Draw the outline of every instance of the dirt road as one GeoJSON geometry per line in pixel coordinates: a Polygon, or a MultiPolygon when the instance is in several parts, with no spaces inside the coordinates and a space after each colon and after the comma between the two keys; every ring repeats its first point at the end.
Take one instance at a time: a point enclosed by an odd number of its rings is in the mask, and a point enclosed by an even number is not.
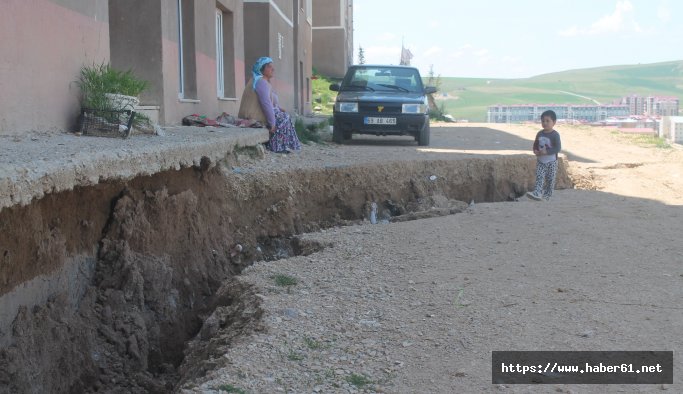
{"type": "MultiPolygon", "coordinates": [[[[184,383],[184,390],[191,392],[367,392],[418,393],[491,392],[556,392],[575,393],[683,391],[680,379],[683,369],[678,353],[682,350],[683,300],[683,151],[676,149],[663,149],[601,128],[557,126],[579,190],[558,190],[551,202],[521,201],[475,204],[461,214],[400,223],[341,227],[305,236],[326,247],[318,253],[271,262],[260,262],[249,268],[239,279],[254,286],[264,312],[262,329],[227,346],[206,378],[184,383]],[[674,350],[674,385],[508,385],[491,383],[491,354],[495,350],[674,350]]],[[[474,126],[433,128],[431,151],[443,154],[490,155],[528,152],[537,127],[500,125],[499,131],[474,126]]],[[[388,143],[369,138],[335,149],[333,156],[353,155],[380,147],[390,156],[405,142],[388,143]]]]}

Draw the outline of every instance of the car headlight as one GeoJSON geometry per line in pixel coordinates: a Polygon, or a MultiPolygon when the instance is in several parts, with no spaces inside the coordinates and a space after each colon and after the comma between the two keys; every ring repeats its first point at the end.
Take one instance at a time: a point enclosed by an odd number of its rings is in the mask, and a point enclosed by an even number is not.
{"type": "Polygon", "coordinates": [[[421,113],[426,113],[427,111],[427,105],[425,104],[403,104],[402,107],[402,113],[416,114],[421,113]]]}
{"type": "Polygon", "coordinates": [[[335,110],[338,112],[358,112],[358,103],[356,102],[336,102],[335,105],[335,110]]]}

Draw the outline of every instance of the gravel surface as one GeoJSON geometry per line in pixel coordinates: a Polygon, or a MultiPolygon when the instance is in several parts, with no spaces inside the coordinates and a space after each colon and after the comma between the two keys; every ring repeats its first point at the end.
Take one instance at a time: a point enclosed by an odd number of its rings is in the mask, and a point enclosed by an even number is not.
{"type": "Polygon", "coordinates": [[[282,154],[267,152],[264,160],[243,155],[238,166],[241,170],[252,172],[281,172],[291,170],[329,168],[352,166],[364,166],[378,163],[433,160],[456,160],[474,158],[491,158],[502,155],[531,155],[528,138],[533,138],[536,132],[528,131],[529,136],[522,137],[490,128],[486,125],[473,124],[472,127],[449,127],[445,124],[434,124],[431,132],[433,136],[430,146],[418,147],[413,137],[405,136],[386,136],[354,135],[353,139],[341,145],[331,143],[331,132],[322,133],[323,143],[305,145],[300,153],[282,154]]]}
{"type": "MultiPolygon", "coordinates": [[[[539,388],[491,383],[491,350],[680,350],[683,341],[676,335],[682,322],[680,305],[683,268],[673,258],[683,251],[670,236],[664,240],[670,249],[664,254],[653,253],[632,241],[659,245],[656,229],[661,225],[680,231],[680,208],[645,204],[626,198],[615,201],[594,192],[559,191],[549,213],[533,215],[540,207],[532,201],[475,205],[464,213],[442,218],[385,225],[352,226],[309,235],[313,239],[332,246],[317,254],[254,264],[241,278],[259,288],[267,330],[242,339],[224,354],[228,365],[209,374],[206,381],[198,381],[195,392],[232,387],[255,393],[286,392],[389,392],[393,393],[514,392],[658,392],[663,386],[551,386],[539,388]],[[624,211],[641,212],[638,217],[628,219],[634,226],[617,235],[611,231],[625,219],[624,211]],[[282,275],[296,279],[296,285],[280,287],[275,280],[282,275]],[[611,244],[609,254],[590,246],[598,241],[611,244]]],[[[683,372],[678,363],[674,375],[683,372]]]]}
{"type": "Polygon", "coordinates": [[[30,133],[14,136],[0,135],[0,209],[16,205],[25,205],[48,194],[72,189],[76,187],[94,185],[109,180],[127,180],[138,176],[151,175],[159,172],[201,165],[202,158],[207,157],[210,163],[216,163],[231,153],[239,146],[254,146],[268,140],[266,129],[175,127],[166,128],[163,136],[138,134],[126,139],[83,136],[69,133],[30,133]]]}
{"type": "MultiPolygon", "coordinates": [[[[683,324],[680,302],[683,297],[683,247],[678,239],[683,230],[683,161],[680,149],[661,150],[601,129],[560,128],[569,162],[589,190],[558,190],[550,203],[529,201],[476,204],[461,214],[410,222],[337,228],[305,236],[326,246],[320,253],[271,262],[257,262],[240,276],[241,281],[255,285],[264,311],[264,330],[240,339],[224,352],[224,366],[211,371],[205,378],[184,384],[182,392],[325,393],[385,392],[397,393],[530,392],[600,393],[605,392],[683,392],[679,378],[674,385],[508,385],[491,383],[491,350],[674,350],[674,378],[683,372],[677,353],[683,349],[679,331],[683,324]]],[[[357,146],[307,149],[300,156],[268,157],[271,163],[296,163],[313,152],[327,162],[343,163],[350,156],[374,151],[373,141],[357,146]]],[[[492,140],[480,141],[469,130],[457,129],[459,147],[449,149],[463,156],[508,153],[483,149],[492,140]]],[[[535,131],[534,126],[513,126],[500,136],[509,151],[528,146],[535,131]]],[[[419,149],[398,147],[391,157],[420,153],[419,149]]],[[[454,133],[456,129],[444,129],[436,133],[454,133]]],[[[378,159],[368,154],[368,162],[378,159]]]]}

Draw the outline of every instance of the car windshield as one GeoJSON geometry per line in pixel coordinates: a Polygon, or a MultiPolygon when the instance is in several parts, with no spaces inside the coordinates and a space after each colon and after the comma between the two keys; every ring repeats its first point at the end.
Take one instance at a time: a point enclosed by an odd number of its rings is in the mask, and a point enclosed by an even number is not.
{"type": "Polygon", "coordinates": [[[423,86],[419,73],[417,69],[402,67],[369,66],[367,67],[355,67],[349,70],[342,83],[341,90],[348,91],[384,91],[407,92],[423,92],[423,86]]]}

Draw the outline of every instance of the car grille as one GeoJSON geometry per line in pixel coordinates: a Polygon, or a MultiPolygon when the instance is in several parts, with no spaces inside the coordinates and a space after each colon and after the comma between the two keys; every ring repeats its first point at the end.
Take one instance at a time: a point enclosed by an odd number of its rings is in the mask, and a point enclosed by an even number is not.
{"type": "Polygon", "coordinates": [[[393,104],[371,103],[360,103],[359,106],[359,112],[367,114],[400,114],[402,111],[402,104],[393,104]],[[379,107],[384,107],[380,113],[379,107]]]}

